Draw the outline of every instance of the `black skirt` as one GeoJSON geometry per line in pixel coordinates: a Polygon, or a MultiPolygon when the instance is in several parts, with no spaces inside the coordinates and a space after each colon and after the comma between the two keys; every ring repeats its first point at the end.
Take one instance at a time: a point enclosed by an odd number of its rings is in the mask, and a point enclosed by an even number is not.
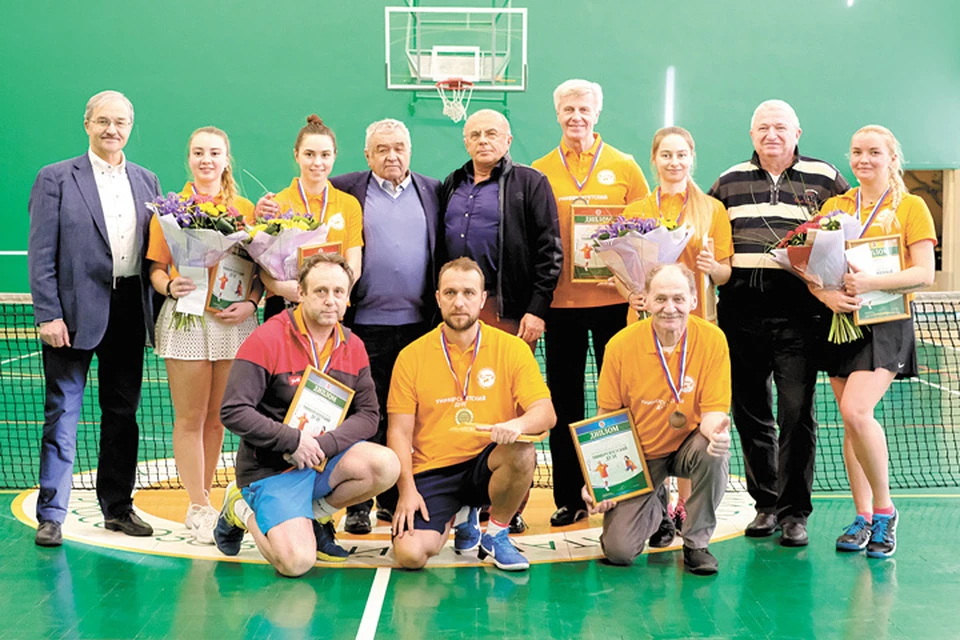
{"type": "Polygon", "coordinates": [[[880,368],[896,373],[896,379],[915,377],[918,371],[913,317],[904,319],[861,327],[864,337],[853,342],[842,344],[827,343],[825,351],[825,369],[830,377],[846,377],[856,371],[871,371],[880,368]]]}

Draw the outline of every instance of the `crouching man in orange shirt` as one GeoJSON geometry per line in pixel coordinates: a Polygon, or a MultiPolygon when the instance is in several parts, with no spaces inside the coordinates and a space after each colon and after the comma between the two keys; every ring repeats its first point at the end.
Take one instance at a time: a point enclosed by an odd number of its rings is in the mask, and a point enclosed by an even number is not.
{"type": "Polygon", "coordinates": [[[509,521],[518,509],[533,479],[536,460],[534,444],[517,441],[522,434],[541,434],[554,426],[556,418],[549,392],[529,346],[519,338],[479,321],[479,313],[487,298],[482,271],[475,261],[463,256],[444,265],[439,272],[437,300],[444,323],[401,350],[394,368],[387,405],[388,417],[387,443],[400,459],[399,497],[393,521],[393,548],[397,562],[405,569],[421,569],[429,558],[440,553],[453,527],[457,554],[480,548],[479,559],[489,558],[502,570],[523,571],[530,563],[509,541],[509,521]],[[478,507],[490,504],[490,520],[484,534],[479,529],[478,507]]]}
{"type": "MultiPolygon", "coordinates": [[[[723,333],[709,322],[689,314],[697,305],[695,275],[683,265],[660,265],[647,277],[646,296],[650,317],[621,330],[608,343],[598,383],[598,404],[602,414],[627,408],[631,411],[654,487],[661,486],[667,476],[692,479],[692,493],[686,504],[687,518],[683,531],[685,568],[696,575],[716,574],[719,564],[707,547],[716,525],[716,512],[727,486],[729,462],[729,410],[731,394],[729,350],[723,333]]],[[[594,505],[585,486],[582,494],[591,514],[604,513],[601,543],[605,555],[612,564],[629,565],[641,554],[648,539],[658,530],[664,507],[654,492],[615,504],[608,500],[594,505]]]]}

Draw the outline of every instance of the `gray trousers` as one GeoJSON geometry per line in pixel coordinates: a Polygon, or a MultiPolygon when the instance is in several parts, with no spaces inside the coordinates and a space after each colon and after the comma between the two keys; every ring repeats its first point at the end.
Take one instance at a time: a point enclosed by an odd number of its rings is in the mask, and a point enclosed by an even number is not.
{"type": "MultiPolygon", "coordinates": [[[[665,457],[647,461],[653,487],[661,487],[668,476],[688,478],[692,481],[692,492],[685,505],[687,515],[683,529],[684,546],[696,548],[706,548],[716,526],[716,512],[726,488],[729,469],[729,453],[719,457],[709,455],[706,451],[708,440],[697,430],[692,432],[675,452],[665,457]]],[[[603,528],[600,543],[606,557],[612,564],[629,565],[642,553],[646,542],[657,530],[663,517],[663,506],[655,491],[621,502],[604,514],[603,528]]]]}

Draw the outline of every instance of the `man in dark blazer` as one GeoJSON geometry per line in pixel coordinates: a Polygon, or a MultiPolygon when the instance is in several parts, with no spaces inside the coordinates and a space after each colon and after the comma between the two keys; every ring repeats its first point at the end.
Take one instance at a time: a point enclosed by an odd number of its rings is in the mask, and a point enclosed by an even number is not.
{"type": "MultiPolygon", "coordinates": [[[[436,289],[434,256],[439,206],[438,195],[440,184],[437,180],[409,171],[411,143],[408,128],[400,121],[387,119],[372,123],[366,130],[365,155],[371,170],[346,174],[329,180],[335,187],[356,197],[363,210],[364,249],[361,276],[353,291],[347,322],[366,345],[380,406],[380,421],[374,443],[386,444],[386,403],[393,367],[400,350],[428,331],[436,313],[434,293],[436,289]]],[[[371,531],[369,513],[373,500],[348,508],[345,529],[348,533],[365,534],[371,531]]],[[[395,487],[377,497],[377,518],[391,522],[398,495],[395,487]]]]}
{"type": "Polygon", "coordinates": [[[140,399],[144,348],[153,331],[150,293],[144,258],[150,215],[144,204],[161,193],[158,178],[148,170],[126,161],[123,151],[133,125],[133,106],[122,93],[106,90],[89,99],[83,121],[91,144],[87,154],[41,168],[31,192],[29,203],[30,225],[28,263],[35,318],[42,346],[46,394],[41,450],[36,545],[59,546],[70,494],[78,424],[87,373],[94,353],[98,357],[99,399],[102,414],[96,490],[106,529],[136,536],[152,536],[152,528],[133,512],[132,497],[136,473],[139,433],[135,415],[140,399]]]}

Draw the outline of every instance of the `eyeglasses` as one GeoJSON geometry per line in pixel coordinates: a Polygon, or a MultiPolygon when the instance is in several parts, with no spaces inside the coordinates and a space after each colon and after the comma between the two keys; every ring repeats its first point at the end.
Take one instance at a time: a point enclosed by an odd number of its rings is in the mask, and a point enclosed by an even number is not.
{"type": "Polygon", "coordinates": [[[504,134],[494,129],[483,131],[472,131],[467,134],[467,139],[473,142],[477,142],[483,137],[488,140],[494,142],[498,140],[504,134]]]}
{"type": "Polygon", "coordinates": [[[112,119],[104,117],[99,117],[99,118],[88,120],[99,128],[106,129],[112,124],[118,129],[123,129],[132,126],[132,120],[124,118],[112,119]]]}

